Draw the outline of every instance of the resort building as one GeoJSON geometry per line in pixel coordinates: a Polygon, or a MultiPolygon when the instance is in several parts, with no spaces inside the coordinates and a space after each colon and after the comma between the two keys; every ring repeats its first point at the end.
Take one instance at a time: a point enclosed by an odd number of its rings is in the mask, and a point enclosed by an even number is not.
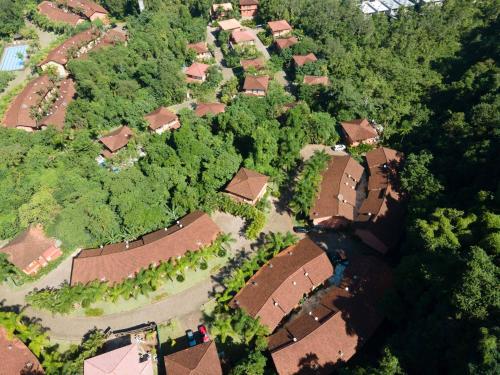
{"type": "Polygon", "coordinates": [[[350,146],[355,147],[361,144],[373,144],[377,143],[379,139],[378,134],[375,128],[371,125],[367,118],[363,119],[359,119],[341,122],[341,126],[345,139],[345,143],[350,146]]]}
{"type": "Polygon", "coordinates": [[[56,23],[62,23],[67,24],[71,26],[75,26],[85,21],[82,17],[63,8],[58,7],[57,5],[52,2],[48,1],[42,1],[37,7],[39,13],[44,16],[49,20],[56,23]]]}
{"type": "Polygon", "coordinates": [[[252,68],[256,70],[261,70],[265,68],[266,66],[265,60],[262,58],[258,58],[254,59],[246,60],[241,60],[240,63],[242,67],[242,68],[245,72],[252,68]]]}
{"type": "Polygon", "coordinates": [[[218,24],[221,30],[224,31],[230,31],[239,30],[242,28],[240,23],[235,19],[233,18],[234,19],[223,20],[219,21],[218,24]]]}
{"type": "Polygon", "coordinates": [[[233,7],[231,3],[219,3],[215,4],[212,4],[211,11],[211,15],[212,19],[216,19],[217,20],[226,17],[228,13],[233,11],[233,7]]]}
{"type": "Polygon", "coordinates": [[[266,176],[255,171],[244,168],[241,168],[226,187],[224,191],[233,199],[239,202],[242,202],[254,205],[263,197],[266,191],[269,178],[266,176]]]}
{"type": "Polygon", "coordinates": [[[235,46],[245,46],[254,45],[255,43],[255,36],[251,32],[244,30],[234,30],[231,34],[230,43],[232,48],[235,48],[235,46]]]}
{"type": "Polygon", "coordinates": [[[1,374],[10,375],[10,374],[31,375],[43,375],[44,371],[38,359],[23,342],[13,335],[12,335],[2,326],[0,326],[0,358],[2,359],[1,364],[1,374]]]}
{"type": "Polygon", "coordinates": [[[108,13],[106,9],[100,5],[92,1],[88,0],[57,0],[56,2],[64,7],[68,9],[72,12],[86,17],[89,21],[95,21],[99,19],[105,23],[109,23],[108,17],[108,13]]]}
{"type": "Polygon", "coordinates": [[[259,318],[261,323],[268,327],[271,333],[289,313],[298,306],[302,298],[327,281],[333,274],[333,267],[326,253],[310,239],[306,237],[295,245],[286,248],[268,262],[248,280],[246,284],[229,303],[232,308],[240,308],[253,318],[259,318]]]}
{"type": "Polygon", "coordinates": [[[11,241],[4,247],[0,249],[0,253],[6,254],[8,261],[28,275],[34,275],[42,268],[48,265],[49,262],[54,260],[62,255],[58,242],[54,239],[48,238],[45,234],[41,225],[35,225],[26,230],[11,241]]]}
{"type": "Polygon", "coordinates": [[[118,151],[126,146],[129,142],[133,135],[132,131],[129,127],[125,126],[122,126],[98,139],[103,144],[105,148],[101,151],[101,155],[105,158],[112,158],[118,151]]]}
{"type": "Polygon", "coordinates": [[[289,48],[298,43],[298,39],[295,37],[289,37],[287,38],[282,38],[275,40],[276,47],[278,51],[282,51],[285,49],[289,48]]]}
{"type": "Polygon", "coordinates": [[[197,62],[195,62],[185,70],[186,77],[186,81],[189,83],[202,83],[206,81],[207,77],[207,72],[210,66],[210,65],[205,64],[197,62]]]}
{"type": "Polygon", "coordinates": [[[265,96],[267,93],[269,82],[269,76],[246,76],[243,87],[244,92],[246,95],[259,96],[265,96]]]}
{"type": "Polygon", "coordinates": [[[223,374],[220,361],[218,354],[216,345],[214,341],[207,341],[168,355],[164,357],[165,368],[168,375],[221,375],[223,374]]]}
{"type": "Polygon", "coordinates": [[[224,104],[215,102],[216,103],[198,103],[195,110],[195,115],[199,117],[203,117],[209,115],[217,115],[217,114],[225,112],[225,108],[226,106],[224,104]]]}
{"type": "Polygon", "coordinates": [[[84,360],[84,375],[116,375],[120,374],[148,375],[152,375],[156,373],[154,370],[154,365],[151,356],[140,353],[139,346],[136,342],[94,357],[89,358],[84,360]]]}
{"type": "Polygon", "coordinates": [[[49,126],[53,126],[59,130],[63,130],[65,122],[65,118],[68,106],[72,101],[76,94],[75,84],[72,78],[66,78],[61,81],[58,88],[57,93],[57,97],[55,101],[51,106],[46,116],[41,119],[39,123],[39,127],[43,129],[45,127],[49,126]]]}
{"type": "Polygon", "coordinates": [[[329,161],[326,168],[322,173],[322,180],[320,184],[319,192],[316,197],[310,212],[309,217],[313,224],[336,228],[342,227],[353,221],[356,215],[357,199],[357,186],[361,179],[364,169],[357,161],[348,155],[343,156],[332,156],[329,161]]]}
{"type": "Polygon", "coordinates": [[[145,119],[148,124],[148,129],[152,132],[157,134],[161,134],[166,131],[178,129],[181,125],[178,116],[163,106],[144,116],[145,119]]]}
{"type": "Polygon", "coordinates": [[[212,55],[209,50],[206,43],[204,42],[199,42],[197,43],[192,43],[187,45],[187,49],[190,50],[194,51],[196,54],[196,59],[201,60],[211,59],[212,55]]]}
{"type": "Polygon", "coordinates": [[[310,53],[306,55],[294,55],[293,58],[294,63],[295,67],[300,67],[308,63],[316,62],[317,60],[316,56],[312,53],[310,53]]]}
{"type": "Polygon", "coordinates": [[[242,17],[247,18],[251,17],[255,17],[258,11],[259,1],[257,0],[241,0],[239,1],[240,7],[240,12],[242,17]]]}
{"type": "Polygon", "coordinates": [[[330,83],[329,78],[326,76],[317,76],[305,75],[303,80],[303,84],[308,85],[317,85],[328,86],[330,83]]]}
{"type": "Polygon", "coordinates": [[[268,22],[268,26],[270,30],[273,37],[276,38],[280,38],[285,36],[291,33],[292,32],[292,28],[286,20],[280,20],[278,21],[272,21],[268,22]]]}

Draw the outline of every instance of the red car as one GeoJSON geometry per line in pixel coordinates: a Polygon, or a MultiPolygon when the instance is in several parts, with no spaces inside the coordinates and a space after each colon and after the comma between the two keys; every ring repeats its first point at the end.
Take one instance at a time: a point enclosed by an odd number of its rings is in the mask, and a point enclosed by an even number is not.
{"type": "Polygon", "coordinates": [[[203,325],[199,325],[198,327],[198,331],[200,334],[202,338],[202,342],[208,342],[210,339],[208,335],[208,333],[206,327],[203,325]]]}

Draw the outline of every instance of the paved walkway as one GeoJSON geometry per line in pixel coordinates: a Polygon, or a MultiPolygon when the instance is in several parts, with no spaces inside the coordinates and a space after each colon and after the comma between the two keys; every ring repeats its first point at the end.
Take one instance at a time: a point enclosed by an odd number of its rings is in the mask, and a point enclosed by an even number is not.
{"type": "Polygon", "coordinates": [[[207,26],[207,44],[213,46],[214,50],[214,57],[217,63],[221,68],[223,79],[221,85],[225,83],[234,77],[234,71],[230,68],[226,67],[223,54],[220,48],[216,44],[216,40],[215,33],[217,29],[209,26],[207,26]]]}
{"type": "Polygon", "coordinates": [[[262,53],[263,57],[267,60],[271,59],[270,58],[270,55],[267,49],[258,37],[257,34],[262,31],[264,30],[259,28],[255,29],[249,28],[245,28],[246,30],[247,31],[254,35],[255,39],[255,45],[258,51],[262,53]]]}
{"type": "MultiPolygon", "coordinates": [[[[186,290],[153,304],[149,304],[137,309],[99,317],[82,317],[53,315],[46,311],[42,311],[27,307],[24,312],[27,316],[39,318],[41,325],[49,329],[49,335],[59,340],[79,342],[87,332],[95,327],[103,329],[110,327],[114,329],[125,328],[149,321],[160,323],[176,318],[187,325],[192,326],[194,321],[201,319],[201,310],[204,304],[213,299],[213,294],[220,286],[219,281],[224,275],[216,275],[186,290]]],[[[57,286],[70,276],[72,257],[67,257],[58,268],[38,281],[16,290],[0,285],[0,298],[6,306],[19,305],[24,305],[24,297],[31,290],[48,286],[57,286]]],[[[255,242],[250,241],[242,236],[244,221],[240,218],[218,212],[213,215],[213,219],[221,228],[225,232],[231,234],[236,241],[231,244],[231,252],[235,257],[246,256],[255,250],[255,242]]],[[[281,212],[277,207],[277,202],[273,202],[266,226],[263,230],[264,233],[292,231],[292,219],[287,212],[281,212]]]]}

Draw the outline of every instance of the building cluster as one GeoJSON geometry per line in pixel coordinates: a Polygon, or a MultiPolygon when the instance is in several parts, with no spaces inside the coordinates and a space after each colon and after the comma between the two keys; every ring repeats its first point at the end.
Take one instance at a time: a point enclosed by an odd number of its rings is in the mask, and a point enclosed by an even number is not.
{"type": "Polygon", "coordinates": [[[71,26],[75,26],[85,21],[85,20],[92,21],[100,20],[106,24],[109,22],[107,10],[100,5],[90,0],[56,0],[54,1],[42,1],[38,6],[38,12],[53,22],[67,24],[71,26]]]}
{"type": "Polygon", "coordinates": [[[421,4],[441,4],[444,0],[367,0],[361,2],[360,7],[361,10],[364,14],[369,15],[380,13],[384,13],[388,15],[394,16],[398,10],[404,8],[408,7],[412,7],[421,4]]]}
{"type": "Polygon", "coordinates": [[[50,126],[60,130],[64,128],[65,117],[68,106],[76,95],[75,84],[67,69],[67,63],[72,59],[84,58],[90,50],[94,50],[119,43],[126,42],[126,34],[118,29],[110,29],[103,33],[95,28],[90,28],[71,37],[52,50],[38,66],[43,72],[52,72],[56,74],[43,74],[31,80],[10,104],[1,123],[6,127],[19,129],[31,132],[37,130],[42,130],[50,126]]]}

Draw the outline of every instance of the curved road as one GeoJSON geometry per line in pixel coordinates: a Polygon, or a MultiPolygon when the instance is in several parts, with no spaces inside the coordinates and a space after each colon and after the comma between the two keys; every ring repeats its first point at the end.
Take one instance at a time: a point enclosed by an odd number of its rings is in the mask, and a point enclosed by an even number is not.
{"type": "MultiPolygon", "coordinates": [[[[48,335],[59,340],[80,342],[81,338],[89,331],[95,327],[102,329],[109,327],[116,329],[126,328],[146,322],[151,321],[158,323],[165,322],[173,318],[194,317],[198,321],[201,317],[201,310],[204,304],[210,300],[212,292],[219,284],[211,278],[156,303],[146,305],[137,309],[98,317],[81,317],[58,315],[28,307],[24,311],[25,315],[39,319],[41,325],[49,329],[48,335]]],[[[6,306],[25,305],[24,297],[33,289],[59,285],[70,276],[72,256],[68,256],[58,268],[34,283],[30,284],[18,289],[12,289],[4,284],[0,286],[0,300],[6,306]]],[[[236,242],[231,244],[231,252],[235,254],[243,250],[247,254],[252,251],[252,243],[240,235],[244,222],[239,218],[222,213],[215,213],[213,219],[223,231],[232,235],[236,242]]],[[[285,212],[277,212],[274,203],[268,216],[268,220],[263,233],[292,231],[292,218],[285,212]]]]}

